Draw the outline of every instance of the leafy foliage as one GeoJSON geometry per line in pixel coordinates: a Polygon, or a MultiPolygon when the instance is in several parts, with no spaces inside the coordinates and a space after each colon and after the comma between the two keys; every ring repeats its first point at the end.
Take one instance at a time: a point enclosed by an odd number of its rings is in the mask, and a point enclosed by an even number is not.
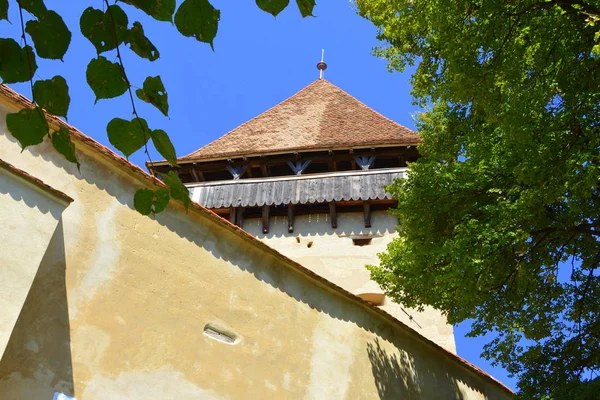
{"type": "Polygon", "coordinates": [[[184,0],[175,15],[174,21],[177,28],[184,36],[196,38],[198,41],[210,44],[211,48],[214,50],[213,42],[218,29],[218,23],[220,19],[220,11],[214,8],[208,0],[184,0]]]}
{"type": "Polygon", "coordinates": [[[37,65],[33,56],[33,49],[27,45],[22,49],[15,40],[0,38],[0,53],[2,56],[2,61],[0,64],[0,76],[4,83],[11,83],[30,81],[37,69],[37,65]]]}
{"type": "Polygon", "coordinates": [[[124,11],[117,5],[112,5],[107,8],[106,12],[89,7],[83,11],[80,20],[80,28],[81,32],[94,46],[99,54],[114,49],[123,42],[127,35],[128,18],[124,11]]]}
{"type": "Polygon", "coordinates": [[[28,21],[25,30],[31,37],[34,43],[38,56],[43,58],[54,59],[62,59],[68,49],[71,39],[71,33],[65,24],[61,16],[53,11],[47,11],[40,15],[39,20],[32,20],[28,21]]]}
{"type": "Polygon", "coordinates": [[[409,306],[431,305],[445,312],[451,324],[473,319],[471,336],[494,332],[499,335],[485,347],[484,355],[519,377],[519,387],[522,397],[553,399],[596,399],[600,381],[597,375],[600,364],[600,92],[600,57],[592,49],[598,44],[599,26],[592,23],[600,13],[600,4],[590,1],[482,1],[418,0],[412,1],[358,0],[359,13],[378,26],[378,37],[387,44],[375,50],[377,55],[388,59],[392,70],[419,63],[411,81],[418,103],[430,110],[420,116],[419,128],[423,141],[419,148],[423,158],[410,165],[408,179],[390,185],[389,190],[398,201],[399,235],[382,255],[380,267],[370,267],[374,279],[397,301],[409,306]]]}
{"type": "Polygon", "coordinates": [[[120,151],[127,157],[145,146],[149,139],[147,122],[143,119],[139,118],[134,118],[133,120],[129,121],[118,118],[114,118],[108,123],[107,128],[108,137],[111,144],[120,151]]]}
{"type": "Polygon", "coordinates": [[[123,2],[132,5],[136,7],[157,20],[171,22],[176,6],[176,0],[120,0],[123,2]]]}
{"type": "Polygon", "coordinates": [[[187,209],[191,203],[191,200],[189,196],[188,189],[183,185],[181,181],[177,175],[174,171],[169,171],[164,177],[164,182],[169,186],[170,192],[171,197],[176,200],[182,202],[187,209]]]}
{"type": "Polygon", "coordinates": [[[139,56],[147,59],[151,61],[154,61],[160,57],[160,54],[158,50],[145,35],[142,25],[138,22],[134,22],[133,27],[129,31],[126,39],[126,43],[130,44],[131,50],[135,52],[139,56]]]}
{"type": "Polygon", "coordinates": [[[154,77],[147,77],[143,84],[143,88],[136,90],[136,94],[139,99],[153,105],[166,116],[168,116],[169,107],[168,104],[168,97],[164,85],[160,76],[154,77]]]}
{"type": "Polygon", "coordinates": [[[8,22],[8,13],[9,5],[8,0],[0,0],[0,20],[7,20],[8,22]]]}
{"type": "Polygon", "coordinates": [[[51,138],[52,143],[55,149],[61,154],[69,161],[76,164],[79,169],[80,165],[76,157],[75,148],[74,144],[71,140],[70,132],[65,127],[61,127],[59,130],[52,133],[51,138]]]}
{"type": "Polygon", "coordinates": [[[276,16],[288,6],[290,0],[255,0],[258,7],[274,16],[276,16]]]}
{"type": "Polygon", "coordinates": [[[174,147],[170,140],[169,136],[165,131],[161,130],[153,130],[150,134],[153,143],[158,152],[171,164],[175,166],[177,165],[177,161],[176,152],[174,147]]]}
{"type": "Polygon", "coordinates": [[[6,118],[6,123],[9,130],[21,145],[24,150],[27,146],[39,144],[48,133],[49,128],[42,111],[38,108],[27,108],[19,111],[18,113],[8,114],[6,118]]]}
{"type": "MultiPolygon", "coordinates": [[[[50,113],[66,118],[71,99],[67,82],[60,74],[49,79],[32,80],[39,74],[36,57],[62,60],[70,45],[72,34],[61,16],[53,10],[48,10],[43,0],[13,0],[20,12],[21,31],[14,35],[24,40],[23,48],[13,38],[0,38],[0,77],[4,83],[11,83],[31,81],[33,101],[37,107],[6,115],[7,128],[20,143],[22,148],[41,143],[48,134],[55,149],[69,161],[79,166],[69,130],[63,127],[51,134],[43,109],[50,113]],[[23,11],[28,12],[32,17],[25,22],[23,11]],[[35,51],[28,44],[28,38],[32,41],[35,51]]],[[[97,100],[115,98],[129,91],[134,117],[131,121],[115,118],[107,124],[107,132],[110,142],[127,157],[142,148],[149,154],[146,147],[150,137],[157,151],[172,165],[178,165],[175,149],[167,133],[162,130],[152,130],[137,113],[132,92],[132,86],[126,74],[120,50],[128,45],[130,50],[140,57],[152,61],[160,58],[160,52],[145,34],[143,25],[136,21],[130,28],[128,14],[120,6],[104,0],[103,10],[88,7],[83,11],[79,21],[81,34],[89,40],[99,56],[89,61],[86,72],[86,79],[97,100]],[[111,55],[106,57],[100,54],[116,50],[116,63],[111,55]]],[[[186,36],[208,44],[214,49],[214,40],[217,34],[220,11],[212,6],[209,0],[184,0],[176,11],[177,5],[176,0],[120,0],[120,2],[139,9],[158,21],[174,22],[177,30],[186,36]]],[[[175,173],[170,173],[163,178],[168,187],[156,190],[142,189],[137,192],[134,199],[134,207],[145,216],[163,211],[171,198],[183,202],[187,209],[191,201],[187,189],[175,173]]],[[[147,77],[141,89],[135,90],[138,99],[153,105],[167,117],[169,110],[167,91],[160,76],[147,77]]],[[[257,1],[258,7],[276,16],[288,5],[289,1],[257,1]]],[[[315,0],[297,0],[302,16],[312,15],[315,0]]],[[[9,0],[0,0],[0,20],[8,20],[9,0]]]]}
{"type": "Polygon", "coordinates": [[[44,15],[47,11],[46,7],[43,0],[18,0],[19,6],[23,9],[29,12],[38,18],[44,15]]]}
{"type": "Polygon", "coordinates": [[[160,213],[166,208],[170,199],[169,188],[161,188],[155,191],[145,188],[137,191],[134,196],[134,206],[141,214],[146,215],[160,213]]]}
{"type": "Polygon", "coordinates": [[[88,65],[86,73],[86,77],[88,84],[96,96],[96,102],[101,99],[105,99],[117,97],[125,93],[129,87],[128,83],[125,79],[122,66],[118,63],[114,63],[102,56],[97,57],[99,58],[92,59],[88,65]]]}
{"type": "Polygon", "coordinates": [[[301,13],[302,17],[314,16],[312,12],[316,4],[315,0],[296,0],[297,4],[298,7],[301,13]]]}
{"type": "Polygon", "coordinates": [[[33,87],[33,95],[36,99],[39,105],[49,113],[58,116],[62,116],[66,118],[70,102],[70,98],[68,90],[68,86],[66,80],[61,76],[56,76],[49,80],[40,80],[36,81],[33,87]]]}

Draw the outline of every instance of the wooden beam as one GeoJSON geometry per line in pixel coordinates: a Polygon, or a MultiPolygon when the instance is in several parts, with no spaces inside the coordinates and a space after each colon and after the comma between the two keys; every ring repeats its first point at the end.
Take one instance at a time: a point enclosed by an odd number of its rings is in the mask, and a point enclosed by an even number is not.
{"type": "Polygon", "coordinates": [[[199,177],[194,168],[192,168],[191,167],[190,172],[193,178],[196,182],[200,182],[199,177]]]}
{"type": "Polygon", "coordinates": [[[371,211],[370,202],[368,201],[364,201],[363,204],[364,220],[365,228],[371,228],[371,211]]]}
{"type": "Polygon", "coordinates": [[[270,206],[266,204],[262,206],[262,232],[265,234],[269,232],[270,216],[270,206]]]}
{"type": "Polygon", "coordinates": [[[235,223],[238,227],[243,228],[243,219],[244,207],[236,207],[236,223],[235,223]]]}
{"type": "Polygon", "coordinates": [[[229,220],[231,223],[236,224],[236,208],[234,207],[230,207],[229,216],[229,220]]]}
{"type": "Polygon", "coordinates": [[[202,171],[199,171],[198,174],[201,182],[204,182],[205,180],[204,175],[202,171]]]}
{"type": "Polygon", "coordinates": [[[269,177],[269,174],[268,167],[264,164],[261,165],[261,170],[263,177],[269,177]]]}
{"type": "Polygon", "coordinates": [[[335,202],[334,201],[330,201],[332,202],[329,202],[329,207],[331,222],[331,226],[333,229],[337,228],[337,218],[335,202]]]}
{"type": "Polygon", "coordinates": [[[292,203],[288,204],[288,232],[291,233],[294,231],[294,223],[295,211],[295,207],[292,203]]]}

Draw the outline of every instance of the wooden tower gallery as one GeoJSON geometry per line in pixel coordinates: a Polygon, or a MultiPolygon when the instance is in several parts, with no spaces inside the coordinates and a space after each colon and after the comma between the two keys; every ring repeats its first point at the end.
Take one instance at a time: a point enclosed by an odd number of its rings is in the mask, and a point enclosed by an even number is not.
{"type": "Polygon", "coordinates": [[[416,133],[378,113],[325,79],[320,78],[284,101],[194,152],[178,159],[179,167],[175,168],[163,161],[147,165],[154,175],[160,175],[174,169],[190,190],[192,199],[232,222],[278,251],[346,290],[374,304],[448,350],[455,352],[453,330],[439,311],[429,308],[421,312],[406,308],[386,297],[376,283],[370,280],[366,264],[378,264],[377,253],[384,251],[395,235],[397,218],[387,211],[396,204],[384,188],[395,179],[404,178],[407,164],[418,159],[417,145],[420,140],[416,133]]]}

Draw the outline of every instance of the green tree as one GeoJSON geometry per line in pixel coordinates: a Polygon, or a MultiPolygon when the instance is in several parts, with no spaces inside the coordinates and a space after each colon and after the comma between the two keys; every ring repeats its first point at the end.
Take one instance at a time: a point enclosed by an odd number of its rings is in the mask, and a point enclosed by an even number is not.
{"type": "Polygon", "coordinates": [[[600,0],[476,0],[357,0],[358,13],[374,23],[383,45],[374,52],[389,61],[390,70],[401,70],[418,63],[412,81],[416,103],[428,110],[420,116],[418,127],[423,140],[419,148],[423,158],[409,166],[408,179],[394,183],[389,189],[398,201],[399,236],[380,257],[382,265],[369,267],[373,277],[395,300],[409,306],[431,305],[443,311],[453,324],[473,318],[471,336],[494,332],[498,336],[484,347],[484,355],[519,377],[519,390],[522,397],[554,399],[598,398],[600,391],[600,187],[600,0]]]}
{"type": "MultiPolygon", "coordinates": [[[[144,101],[154,106],[167,117],[169,109],[167,91],[160,76],[148,76],[135,92],[128,78],[121,54],[126,49],[151,62],[161,57],[159,51],[145,34],[142,24],[137,21],[130,23],[127,12],[132,7],[138,8],[156,20],[171,23],[183,36],[192,37],[213,47],[213,42],[218,30],[220,13],[208,0],[184,0],[177,6],[177,0],[122,0],[111,5],[108,0],[93,3],[101,8],[88,7],[81,15],[79,30],[97,50],[97,57],[89,61],[86,71],[87,81],[98,101],[127,94],[130,99],[134,118],[130,121],[114,118],[107,125],[108,138],[112,145],[127,157],[143,148],[149,158],[147,146],[149,141],[168,162],[176,166],[176,152],[167,133],[162,130],[152,130],[136,110],[136,101],[144,101]]],[[[20,37],[20,43],[12,38],[0,38],[0,77],[3,83],[30,82],[34,107],[6,116],[6,126],[23,148],[41,143],[46,136],[50,136],[52,145],[69,161],[79,165],[69,131],[65,129],[51,132],[44,112],[66,118],[71,100],[67,81],[60,74],[50,79],[33,80],[38,69],[36,57],[58,60],[62,60],[69,48],[72,35],[71,30],[57,12],[48,9],[44,0],[0,0],[0,23],[8,23],[8,7],[18,7],[20,23],[14,24],[16,37],[20,37]]],[[[168,187],[156,190],[142,189],[135,194],[134,207],[145,215],[163,211],[171,198],[183,202],[187,207],[191,202],[186,188],[175,173],[171,172],[162,179],[168,187]]],[[[276,16],[289,5],[290,0],[254,0],[259,8],[276,16]]],[[[315,0],[295,0],[302,17],[312,16],[315,0]]],[[[172,26],[165,23],[165,30],[172,26]]]]}

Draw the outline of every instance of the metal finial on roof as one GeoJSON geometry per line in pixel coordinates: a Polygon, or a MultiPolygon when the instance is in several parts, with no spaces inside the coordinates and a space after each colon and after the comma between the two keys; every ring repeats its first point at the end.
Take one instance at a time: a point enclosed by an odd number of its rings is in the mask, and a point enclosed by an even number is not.
{"type": "Polygon", "coordinates": [[[323,79],[324,77],[324,70],[328,69],[327,68],[327,64],[324,61],[324,49],[322,49],[322,55],[321,60],[318,64],[317,62],[317,68],[320,72],[319,73],[319,79],[323,79]]]}

